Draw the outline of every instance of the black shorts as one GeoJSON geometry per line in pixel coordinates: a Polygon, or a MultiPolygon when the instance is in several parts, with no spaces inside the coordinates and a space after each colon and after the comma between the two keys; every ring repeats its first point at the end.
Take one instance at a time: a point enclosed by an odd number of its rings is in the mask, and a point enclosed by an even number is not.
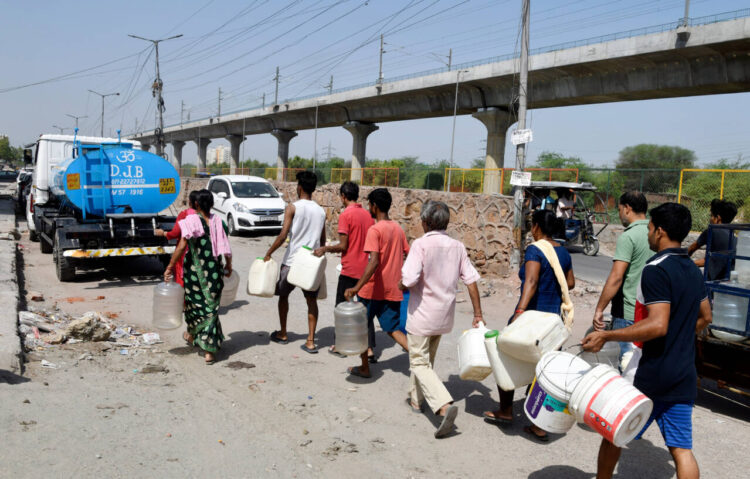
{"type": "MultiPolygon", "coordinates": [[[[287,279],[290,267],[282,264],[280,270],[279,275],[279,279],[276,286],[275,295],[284,297],[288,296],[296,287],[296,286],[288,282],[287,279]]],[[[317,298],[319,289],[315,291],[310,291],[302,290],[305,297],[308,298],[317,298]]]]}
{"type": "Polygon", "coordinates": [[[336,296],[336,300],[335,304],[337,305],[341,303],[346,301],[344,294],[346,289],[354,288],[359,280],[359,279],[346,276],[340,275],[338,280],[336,296]]]}

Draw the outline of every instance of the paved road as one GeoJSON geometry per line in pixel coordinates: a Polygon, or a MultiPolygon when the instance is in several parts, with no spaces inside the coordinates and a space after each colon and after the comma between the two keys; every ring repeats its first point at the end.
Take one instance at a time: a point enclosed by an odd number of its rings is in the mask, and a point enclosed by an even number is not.
{"type": "Polygon", "coordinates": [[[593,283],[602,284],[605,282],[611,268],[612,258],[601,253],[596,256],[587,256],[575,248],[570,250],[572,259],[574,272],[576,277],[593,283]]]}

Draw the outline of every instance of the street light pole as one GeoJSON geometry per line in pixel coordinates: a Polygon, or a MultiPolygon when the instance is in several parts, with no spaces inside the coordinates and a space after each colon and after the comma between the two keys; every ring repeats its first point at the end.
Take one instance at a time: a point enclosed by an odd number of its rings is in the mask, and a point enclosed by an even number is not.
{"type": "Polygon", "coordinates": [[[75,119],[75,128],[78,128],[79,126],[78,122],[80,118],[88,118],[88,116],[77,116],[69,114],[66,114],[66,116],[70,117],[75,119]]]}
{"type": "Polygon", "coordinates": [[[315,112],[315,119],[314,142],[314,148],[313,167],[313,171],[315,171],[317,159],[317,138],[318,120],[318,116],[319,102],[316,101],[315,112]]]}
{"type": "Polygon", "coordinates": [[[102,104],[101,123],[100,137],[104,137],[104,99],[109,96],[118,96],[121,94],[118,92],[105,94],[99,93],[90,89],[88,91],[95,94],[100,96],[102,104]]]}
{"type": "Polygon", "coordinates": [[[462,73],[468,72],[468,70],[457,70],[457,76],[455,92],[454,103],[453,121],[451,141],[450,158],[449,162],[448,179],[446,189],[446,191],[450,191],[450,185],[452,173],[454,152],[455,129],[457,112],[458,96],[459,84],[461,72],[462,73]]]}
{"type": "Polygon", "coordinates": [[[59,129],[61,135],[65,132],[63,131],[69,128],[64,128],[56,125],[52,125],[53,128],[59,129]]]}
{"type": "Polygon", "coordinates": [[[162,94],[163,87],[163,83],[160,77],[159,58],[159,42],[177,38],[184,36],[181,34],[162,39],[155,40],[146,38],[131,34],[127,36],[134,38],[150,42],[154,45],[155,51],[156,73],[156,78],[152,86],[152,95],[157,97],[157,109],[159,117],[158,127],[156,133],[156,154],[159,156],[164,156],[163,113],[165,110],[164,102],[162,94]]]}

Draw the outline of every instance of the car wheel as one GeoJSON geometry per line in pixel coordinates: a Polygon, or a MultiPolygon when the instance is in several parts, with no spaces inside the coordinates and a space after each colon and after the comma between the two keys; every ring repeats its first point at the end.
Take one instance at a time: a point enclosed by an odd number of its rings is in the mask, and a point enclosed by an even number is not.
{"type": "Polygon", "coordinates": [[[233,218],[231,214],[227,214],[227,223],[228,231],[230,236],[237,236],[238,232],[235,226],[233,218]]]}

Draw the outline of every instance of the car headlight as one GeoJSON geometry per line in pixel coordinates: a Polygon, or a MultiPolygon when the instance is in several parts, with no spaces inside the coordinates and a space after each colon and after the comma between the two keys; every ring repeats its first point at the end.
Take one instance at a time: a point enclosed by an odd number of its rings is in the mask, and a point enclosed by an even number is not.
{"type": "Polygon", "coordinates": [[[244,205],[243,205],[239,203],[235,203],[233,206],[233,207],[237,212],[244,213],[250,213],[250,209],[244,205]]]}

